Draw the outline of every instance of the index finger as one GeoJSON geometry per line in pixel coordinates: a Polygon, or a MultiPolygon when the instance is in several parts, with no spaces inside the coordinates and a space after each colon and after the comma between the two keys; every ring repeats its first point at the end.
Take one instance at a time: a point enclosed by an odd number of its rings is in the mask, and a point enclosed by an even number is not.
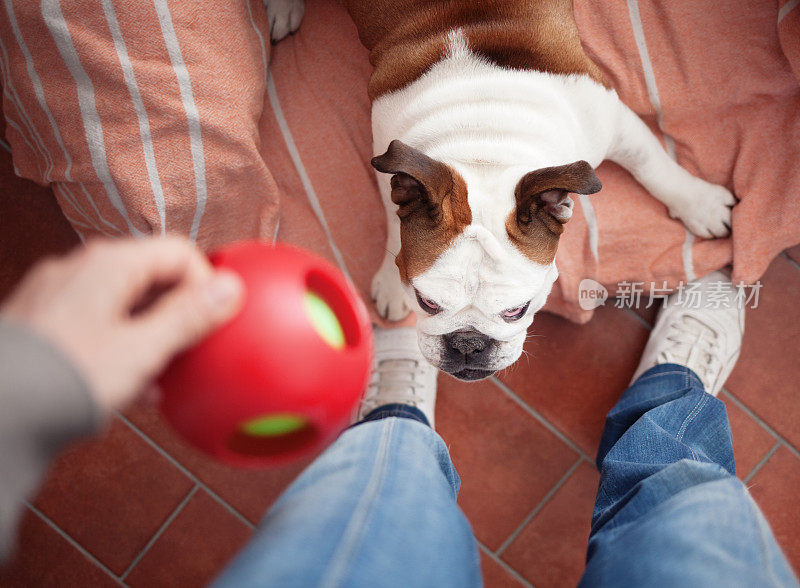
{"type": "Polygon", "coordinates": [[[90,272],[97,272],[97,277],[103,279],[99,294],[119,310],[127,310],[155,287],[200,282],[209,278],[213,270],[206,256],[188,239],[176,236],[166,236],[139,240],[129,239],[114,241],[93,242],[86,246],[86,269],[90,272]]]}

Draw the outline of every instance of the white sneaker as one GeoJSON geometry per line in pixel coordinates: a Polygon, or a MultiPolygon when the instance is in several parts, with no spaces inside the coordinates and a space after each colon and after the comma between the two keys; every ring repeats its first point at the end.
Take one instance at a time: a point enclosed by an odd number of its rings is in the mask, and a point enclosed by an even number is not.
{"type": "Polygon", "coordinates": [[[388,404],[405,404],[417,407],[425,414],[432,428],[434,427],[434,411],[436,395],[437,371],[422,355],[418,343],[416,329],[407,327],[388,329],[373,326],[374,340],[374,354],[372,376],[358,412],[358,420],[362,419],[373,410],[380,406],[388,404]]]}
{"type": "Polygon", "coordinates": [[[673,294],[666,299],[655,324],[632,382],[648,369],[659,364],[674,363],[689,367],[698,375],[708,393],[716,396],[731,372],[739,356],[744,329],[744,303],[736,298],[736,292],[729,279],[723,272],[717,271],[688,284],[682,292],[673,294]]]}

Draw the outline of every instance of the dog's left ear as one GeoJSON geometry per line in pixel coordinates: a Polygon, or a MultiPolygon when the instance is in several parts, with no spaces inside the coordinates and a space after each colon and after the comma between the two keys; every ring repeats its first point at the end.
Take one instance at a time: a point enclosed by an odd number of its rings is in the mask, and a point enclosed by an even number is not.
{"type": "Polygon", "coordinates": [[[410,279],[428,269],[463,229],[471,223],[471,211],[469,207],[465,182],[455,169],[398,140],[393,140],[385,153],[372,159],[372,166],[380,172],[391,174],[391,199],[398,207],[397,214],[400,219],[401,250],[397,253],[396,261],[403,281],[409,283],[410,279]]]}
{"type": "Polygon", "coordinates": [[[393,140],[384,154],[375,157],[370,161],[375,169],[383,173],[393,174],[391,182],[392,191],[391,196],[392,201],[399,206],[398,214],[402,220],[412,216],[417,216],[421,213],[436,223],[441,222],[443,199],[452,192],[454,185],[454,171],[443,163],[429,157],[420,151],[398,140],[393,140]]]}
{"type": "Polygon", "coordinates": [[[520,230],[525,233],[534,223],[543,224],[548,230],[556,235],[560,235],[563,230],[563,225],[572,217],[573,200],[569,197],[569,193],[586,194],[594,194],[602,188],[602,184],[589,163],[581,160],[570,164],[539,169],[526,174],[519,182],[515,191],[516,205],[516,221],[520,230]]]}

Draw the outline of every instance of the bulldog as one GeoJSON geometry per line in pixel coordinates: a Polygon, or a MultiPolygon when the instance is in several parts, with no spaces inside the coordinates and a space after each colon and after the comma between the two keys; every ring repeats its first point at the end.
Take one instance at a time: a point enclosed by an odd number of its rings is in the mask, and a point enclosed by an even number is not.
{"type": "MultiPolygon", "coordinates": [[[[385,258],[373,281],[371,291],[380,315],[396,321],[415,311],[421,352],[434,366],[462,380],[478,380],[517,361],[535,313],[543,306],[558,275],[555,260],[559,239],[573,213],[573,195],[596,194],[602,186],[594,170],[606,158],[621,165],[694,234],[703,238],[727,237],[735,198],[728,190],[695,177],[675,163],[642,121],[620,99],[581,46],[571,0],[447,0],[344,0],[374,67],[367,89],[372,100],[373,164],[387,213],[388,233],[385,258]]],[[[302,0],[266,0],[274,40],[298,27],[302,0]]]]}

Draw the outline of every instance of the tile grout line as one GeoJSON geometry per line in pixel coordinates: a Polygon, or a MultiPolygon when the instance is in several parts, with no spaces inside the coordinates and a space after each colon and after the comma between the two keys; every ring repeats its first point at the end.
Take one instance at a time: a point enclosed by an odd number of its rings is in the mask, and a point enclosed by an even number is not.
{"type": "Polygon", "coordinates": [[[476,538],[476,541],[479,547],[488,557],[494,561],[525,586],[529,588],[536,588],[518,572],[496,554],[489,549],[486,545],[476,538]]]}
{"type": "Polygon", "coordinates": [[[721,391],[724,395],[732,401],[735,405],[741,409],[777,440],[781,441],[787,449],[799,459],[800,459],[800,451],[796,448],[784,437],[780,434],[772,427],[739,399],[726,389],[723,387],[721,391]]]}
{"type": "Polygon", "coordinates": [[[493,382],[496,386],[514,401],[552,433],[582,457],[591,463],[595,461],[574,442],[570,439],[543,416],[531,407],[503,382],[499,380],[494,376],[490,376],[488,379],[493,382]]]}
{"type": "Polygon", "coordinates": [[[562,487],[584,460],[584,457],[580,456],[572,466],[567,471],[546,494],[542,499],[523,520],[499,547],[496,552],[498,556],[502,555],[508,547],[518,536],[522,531],[530,522],[544,507],[558,490],[562,487]]]}
{"type": "Polygon", "coordinates": [[[131,572],[138,564],[167,528],[174,520],[200,488],[196,483],[193,487],[162,524],[139,553],[134,559],[122,575],[120,580],[124,581],[131,572]]]}
{"type": "Polygon", "coordinates": [[[742,480],[742,481],[746,486],[758,472],[776,452],[782,444],[782,442],[778,440],[762,458],[753,468],[742,480]]]}
{"type": "Polygon", "coordinates": [[[223,499],[189,470],[151,439],[140,429],[128,419],[118,411],[115,411],[116,416],[121,420],[146,442],[191,480],[210,495],[216,501],[250,529],[254,530],[258,527],[252,523],[243,515],[223,499]]]}
{"type": "Polygon", "coordinates": [[[780,254],[785,258],[785,259],[799,271],[800,271],[800,264],[793,259],[787,254],[785,250],[780,254]]]}
{"type": "Polygon", "coordinates": [[[121,579],[106,566],[101,562],[85,548],[63,530],[54,522],[41,511],[26,500],[24,504],[39,518],[85,557],[99,568],[119,584],[124,585],[121,579]]]}

